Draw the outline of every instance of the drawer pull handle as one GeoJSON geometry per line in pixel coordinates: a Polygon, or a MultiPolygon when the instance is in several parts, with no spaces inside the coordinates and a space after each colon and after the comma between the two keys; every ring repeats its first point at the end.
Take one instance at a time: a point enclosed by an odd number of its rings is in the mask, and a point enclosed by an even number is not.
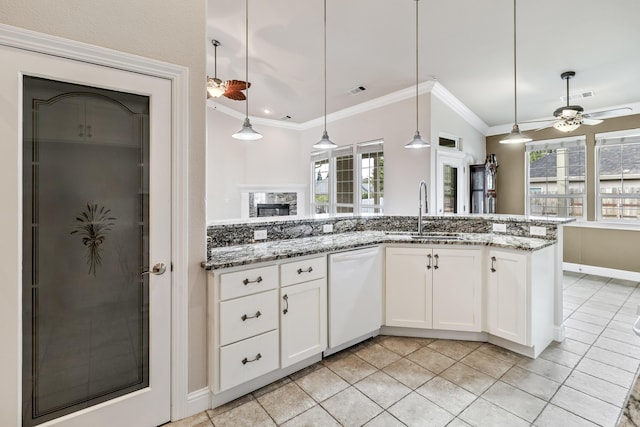
{"type": "Polygon", "coordinates": [[[297,271],[298,274],[302,274],[304,272],[309,273],[313,271],[313,269],[311,266],[309,267],[305,270],[304,270],[300,268],[297,271]]]}
{"type": "Polygon", "coordinates": [[[283,310],[283,314],[285,314],[285,316],[288,312],[288,294],[287,296],[286,294],[282,297],[286,304],[286,306],[283,310]]]}
{"type": "Polygon", "coordinates": [[[245,357],[245,358],[241,361],[243,365],[246,365],[248,363],[254,362],[259,360],[263,357],[262,356],[259,352],[254,358],[250,360],[245,357]]]}
{"type": "Polygon", "coordinates": [[[497,271],[494,266],[495,261],[496,263],[496,258],[497,257],[493,256],[491,258],[491,266],[490,270],[491,272],[495,272],[497,271]]]}
{"type": "Polygon", "coordinates": [[[261,312],[259,311],[258,310],[255,314],[255,315],[248,316],[247,314],[242,315],[241,317],[242,321],[246,321],[247,319],[256,318],[257,318],[261,316],[261,312]]]}
{"type": "Polygon", "coordinates": [[[259,283],[263,281],[263,278],[260,276],[258,276],[258,278],[254,280],[250,280],[247,278],[245,278],[242,282],[245,286],[252,283],[259,283]]]}
{"type": "Polygon", "coordinates": [[[438,263],[439,255],[437,254],[434,255],[435,263],[433,268],[435,269],[438,269],[439,268],[438,263]]]}
{"type": "Polygon", "coordinates": [[[432,268],[432,264],[431,266],[432,260],[432,255],[430,254],[427,255],[428,263],[426,268],[428,269],[428,270],[432,268]]]}

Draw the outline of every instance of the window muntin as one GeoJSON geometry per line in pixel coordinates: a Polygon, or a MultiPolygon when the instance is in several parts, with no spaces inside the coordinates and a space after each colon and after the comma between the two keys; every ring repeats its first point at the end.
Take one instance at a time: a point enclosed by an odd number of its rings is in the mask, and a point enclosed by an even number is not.
{"type": "Polygon", "coordinates": [[[640,133],[639,129],[630,131],[596,135],[596,191],[597,219],[601,221],[630,222],[640,222],[640,135],[633,135],[633,133],[640,133]]]}
{"type": "Polygon", "coordinates": [[[585,182],[586,146],[584,137],[574,138],[540,141],[527,144],[526,149],[527,177],[527,213],[534,216],[586,218],[586,191],[585,182]]]}

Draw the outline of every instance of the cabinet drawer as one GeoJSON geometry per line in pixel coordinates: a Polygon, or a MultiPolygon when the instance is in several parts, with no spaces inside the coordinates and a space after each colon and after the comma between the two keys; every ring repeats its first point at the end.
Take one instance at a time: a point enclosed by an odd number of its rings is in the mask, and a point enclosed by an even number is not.
{"type": "Polygon", "coordinates": [[[281,265],[281,286],[287,286],[326,277],[326,256],[319,257],[287,263],[281,265]]]}
{"type": "Polygon", "coordinates": [[[250,269],[229,273],[221,274],[220,279],[221,286],[220,293],[220,299],[225,300],[277,288],[278,280],[278,274],[277,265],[263,267],[250,269]]]}
{"type": "Polygon", "coordinates": [[[232,344],[220,348],[220,390],[225,390],[258,377],[279,368],[278,334],[278,329],[267,333],[232,344]]]}
{"type": "Polygon", "coordinates": [[[278,294],[277,290],[272,290],[267,292],[251,295],[227,301],[220,302],[220,345],[224,345],[266,332],[278,328],[278,294]]]}

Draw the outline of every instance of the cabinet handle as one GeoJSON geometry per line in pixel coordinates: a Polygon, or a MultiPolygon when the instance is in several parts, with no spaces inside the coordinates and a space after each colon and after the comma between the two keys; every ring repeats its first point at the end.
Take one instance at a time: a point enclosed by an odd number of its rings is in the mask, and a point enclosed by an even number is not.
{"type": "Polygon", "coordinates": [[[254,280],[250,280],[247,278],[245,278],[242,282],[245,286],[252,283],[259,283],[263,281],[262,277],[260,276],[258,276],[258,278],[254,280]]]}
{"type": "Polygon", "coordinates": [[[286,303],[286,307],[283,310],[283,314],[285,314],[285,316],[288,312],[288,296],[286,293],[282,298],[285,302],[286,303]]]}
{"type": "Polygon", "coordinates": [[[241,362],[244,366],[245,365],[248,363],[249,363],[260,360],[262,357],[262,356],[259,352],[254,358],[250,360],[245,357],[241,362]]]}
{"type": "Polygon", "coordinates": [[[312,267],[311,266],[309,267],[305,270],[304,270],[300,268],[297,271],[298,274],[302,274],[304,272],[309,273],[313,271],[312,267]]]}
{"type": "Polygon", "coordinates": [[[490,270],[492,273],[497,271],[494,266],[495,261],[496,263],[496,258],[497,257],[493,256],[491,258],[491,266],[490,270]]]}
{"type": "Polygon", "coordinates": [[[84,128],[82,124],[79,124],[78,127],[78,136],[80,137],[84,136],[83,129],[84,128]]]}
{"type": "Polygon", "coordinates": [[[430,254],[427,255],[428,260],[427,269],[431,269],[432,267],[431,263],[432,259],[432,255],[430,254]]]}
{"type": "Polygon", "coordinates": [[[439,255],[437,254],[434,255],[435,260],[434,269],[438,269],[439,268],[438,263],[438,261],[439,255]]]}
{"type": "Polygon", "coordinates": [[[87,131],[87,135],[90,139],[92,136],[92,127],[93,126],[89,125],[86,127],[87,131]]]}
{"type": "Polygon", "coordinates": [[[242,315],[241,317],[242,321],[246,321],[248,319],[254,318],[258,318],[261,316],[261,312],[259,311],[258,311],[253,315],[249,316],[246,314],[242,315]]]}

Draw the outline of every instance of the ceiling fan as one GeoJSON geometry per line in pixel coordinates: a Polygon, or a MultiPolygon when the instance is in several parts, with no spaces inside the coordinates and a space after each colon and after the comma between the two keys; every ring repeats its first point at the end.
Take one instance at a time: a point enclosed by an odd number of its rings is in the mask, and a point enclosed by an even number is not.
{"type": "Polygon", "coordinates": [[[596,125],[602,123],[604,118],[611,117],[615,115],[611,113],[632,109],[628,107],[618,108],[593,112],[585,113],[583,107],[579,105],[569,105],[569,80],[575,76],[575,71],[566,71],[561,74],[561,78],[566,81],[566,95],[567,105],[557,108],[553,113],[554,119],[537,120],[521,122],[524,123],[553,122],[535,130],[540,130],[551,126],[563,132],[570,132],[576,129],[582,124],[589,125],[596,125]]]}
{"type": "Polygon", "coordinates": [[[228,80],[224,82],[221,79],[217,78],[217,47],[221,45],[221,43],[214,39],[212,43],[214,47],[214,77],[207,77],[207,99],[212,98],[217,98],[224,95],[225,97],[233,100],[242,101],[246,99],[245,93],[241,92],[251,86],[251,83],[239,80],[228,80]]]}

